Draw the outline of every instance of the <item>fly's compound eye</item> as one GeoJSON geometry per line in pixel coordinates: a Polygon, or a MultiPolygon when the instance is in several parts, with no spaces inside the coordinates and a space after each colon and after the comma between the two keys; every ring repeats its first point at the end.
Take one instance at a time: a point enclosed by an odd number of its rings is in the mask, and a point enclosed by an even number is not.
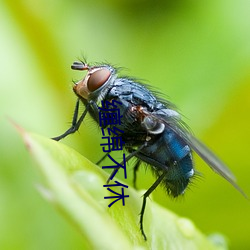
{"type": "Polygon", "coordinates": [[[108,79],[109,78],[111,73],[110,70],[103,68],[104,69],[100,69],[90,74],[89,78],[87,82],[87,86],[89,91],[92,92],[96,90],[102,86],[108,79]]]}

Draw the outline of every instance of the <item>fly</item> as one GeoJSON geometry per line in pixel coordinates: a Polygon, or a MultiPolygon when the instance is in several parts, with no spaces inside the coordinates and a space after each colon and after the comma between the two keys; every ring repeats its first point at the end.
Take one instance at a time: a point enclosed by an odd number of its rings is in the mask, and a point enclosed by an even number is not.
{"type": "MultiPolygon", "coordinates": [[[[86,76],[74,85],[73,90],[78,98],[76,104],[71,127],[63,134],[52,139],[58,141],[78,130],[87,113],[98,123],[98,108],[102,101],[115,101],[122,103],[120,111],[122,116],[121,123],[118,127],[123,133],[118,133],[122,138],[126,149],[129,154],[126,158],[127,161],[133,157],[138,158],[134,167],[134,185],[136,178],[136,172],[142,163],[148,164],[157,177],[156,181],[152,185],[144,194],[140,216],[140,229],[145,240],[146,240],[146,235],[143,228],[143,219],[146,206],[147,197],[152,193],[159,184],[163,185],[170,196],[175,197],[183,194],[195,173],[194,164],[192,157],[192,151],[194,151],[216,172],[229,182],[240,192],[246,197],[244,193],[236,183],[236,179],[232,173],[222,161],[202,143],[190,133],[181,119],[180,114],[175,110],[175,106],[168,101],[158,98],[156,94],[149,90],[147,86],[128,77],[119,77],[115,68],[108,64],[98,65],[91,66],[84,62],[74,62],[71,67],[74,70],[78,70],[87,71],[86,76]],[[79,116],[79,108],[80,102],[84,104],[85,108],[84,112],[79,116]]],[[[109,125],[110,129],[114,126],[109,125]]],[[[104,156],[99,163],[106,157],[104,156]]]]}

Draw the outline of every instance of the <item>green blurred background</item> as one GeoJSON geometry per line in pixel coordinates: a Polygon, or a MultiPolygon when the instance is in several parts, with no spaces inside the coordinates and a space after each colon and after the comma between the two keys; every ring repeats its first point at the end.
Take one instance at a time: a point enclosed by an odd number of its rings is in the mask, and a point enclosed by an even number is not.
{"type": "MultiPolygon", "coordinates": [[[[59,135],[69,127],[76,99],[72,91],[72,80],[80,79],[83,75],[70,69],[71,62],[85,54],[89,62],[107,61],[113,64],[127,68],[123,73],[144,79],[169,97],[178,107],[195,134],[202,140],[228,164],[237,177],[239,185],[250,195],[249,176],[249,150],[250,132],[249,128],[250,90],[250,0],[171,1],[121,0],[77,1],[41,0],[35,1],[0,1],[0,10],[0,159],[0,249],[81,249],[82,237],[58,212],[39,195],[35,188],[40,179],[39,175],[19,136],[8,120],[8,116],[26,129],[50,137],[59,135]]],[[[203,177],[196,180],[184,197],[175,201],[166,196],[161,188],[154,192],[153,199],[182,216],[190,218],[206,234],[217,232],[224,234],[229,239],[231,249],[250,249],[250,202],[245,199],[229,184],[213,172],[200,160],[195,158],[198,171],[202,172],[203,177]]],[[[94,162],[103,155],[98,141],[100,135],[90,119],[85,121],[79,132],[63,141],[94,162]]],[[[139,173],[139,187],[146,189],[154,180],[149,171],[142,168],[139,173]]],[[[128,172],[131,184],[132,168],[128,172]]]]}

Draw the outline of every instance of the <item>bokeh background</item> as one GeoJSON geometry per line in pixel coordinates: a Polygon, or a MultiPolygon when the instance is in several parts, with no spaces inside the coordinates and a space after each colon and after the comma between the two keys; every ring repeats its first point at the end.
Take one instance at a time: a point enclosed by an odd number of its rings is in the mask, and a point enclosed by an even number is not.
{"type": "MultiPolygon", "coordinates": [[[[249,121],[250,96],[250,0],[216,0],[204,1],[184,0],[172,1],[168,0],[156,1],[139,0],[53,1],[45,0],[27,1],[0,1],[0,8],[0,249],[80,249],[83,240],[80,234],[49,204],[40,195],[35,188],[40,178],[38,173],[19,136],[7,118],[11,118],[26,129],[50,137],[58,135],[67,129],[71,120],[76,99],[72,91],[72,80],[80,79],[83,75],[70,69],[71,63],[78,58],[87,57],[88,62],[107,61],[118,66],[125,66],[124,74],[138,77],[145,80],[163,93],[179,107],[192,131],[228,164],[237,177],[239,184],[250,197],[249,145],[250,137],[249,121]]],[[[224,234],[229,241],[230,249],[250,249],[250,203],[229,184],[213,172],[199,159],[195,158],[198,171],[202,173],[202,177],[195,180],[192,186],[183,197],[175,201],[166,196],[161,188],[154,192],[153,199],[182,216],[190,218],[206,234],[217,232],[224,234]]],[[[89,118],[84,123],[79,132],[62,141],[94,162],[102,156],[96,127],[89,118]]],[[[139,173],[139,188],[147,188],[154,180],[150,172],[142,168],[139,173]]],[[[128,172],[131,184],[132,166],[128,172]]]]}

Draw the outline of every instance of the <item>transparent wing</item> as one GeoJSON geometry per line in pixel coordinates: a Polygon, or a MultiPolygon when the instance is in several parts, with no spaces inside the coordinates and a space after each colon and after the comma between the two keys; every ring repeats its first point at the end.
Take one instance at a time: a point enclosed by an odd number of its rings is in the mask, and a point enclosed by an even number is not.
{"type": "Polygon", "coordinates": [[[248,198],[241,188],[237,185],[235,176],[233,174],[227,166],[209,149],[201,142],[191,134],[184,128],[182,126],[178,126],[176,123],[174,127],[170,125],[171,129],[179,135],[202,159],[217,173],[220,175],[235,187],[241,194],[247,198],[248,198]]]}
{"type": "MultiPolygon", "coordinates": [[[[241,194],[247,198],[248,198],[241,188],[237,185],[235,176],[233,174],[225,164],[209,149],[189,132],[184,123],[182,123],[182,122],[178,116],[164,115],[160,114],[151,114],[152,116],[167,127],[168,127],[172,130],[183,140],[189,145],[191,149],[197,153],[211,168],[213,170],[220,175],[235,187],[241,194]]],[[[169,111],[165,111],[165,115],[169,113],[169,111]]]]}

